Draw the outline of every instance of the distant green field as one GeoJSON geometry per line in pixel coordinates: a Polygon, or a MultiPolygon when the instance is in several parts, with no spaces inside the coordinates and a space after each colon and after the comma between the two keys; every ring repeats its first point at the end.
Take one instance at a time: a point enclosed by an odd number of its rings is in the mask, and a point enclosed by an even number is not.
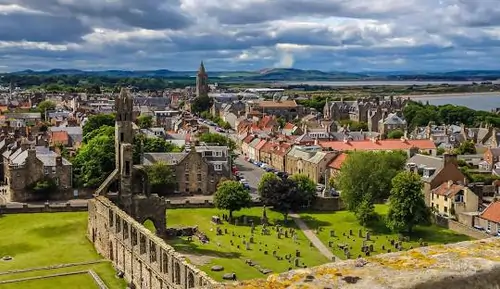
{"type": "MultiPolygon", "coordinates": [[[[13,256],[13,261],[0,261],[0,272],[62,264],[83,262],[103,259],[95,251],[92,244],[86,239],[87,217],[86,211],[76,213],[54,213],[6,215],[0,216],[0,256],[13,256]]],[[[37,271],[16,274],[0,275],[0,280],[9,280],[37,276],[43,276],[63,272],[72,272],[93,269],[110,288],[124,288],[125,282],[114,277],[115,272],[110,262],[66,268],[54,270],[37,271]]],[[[77,288],[81,287],[66,287],[57,284],[66,282],[71,285],[71,278],[86,280],[91,282],[82,281],[88,286],[83,288],[91,288],[95,285],[90,276],[84,275],[77,276],[52,278],[41,281],[28,281],[21,287],[12,287],[16,284],[0,285],[0,289],[9,288],[77,288]]]]}

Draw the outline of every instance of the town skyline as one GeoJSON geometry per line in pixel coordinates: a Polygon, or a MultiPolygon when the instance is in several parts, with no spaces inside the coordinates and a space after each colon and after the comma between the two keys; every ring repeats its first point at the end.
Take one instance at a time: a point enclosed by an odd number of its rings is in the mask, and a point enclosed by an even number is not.
{"type": "Polygon", "coordinates": [[[47,70],[52,68],[94,70],[116,69],[121,70],[152,70],[166,68],[179,71],[193,69],[202,60],[213,71],[256,70],[275,67],[283,68],[316,69],[324,71],[361,71],[370,70],[401,71],[423,71],[477,69],[497,69],[499,27],[498,12],[488,1],[469,2],[456,0],[430,1],[378,1],[366,0],[352,3],[343,1],[255,1],[241,0],[229,6],[222,1],[181,0],[164,3],[160,1],[103,1],[7,0],[0,3],[1,21],[0,48],[3,58],[0,70],[7,72],[29,69],[47,70]]]}

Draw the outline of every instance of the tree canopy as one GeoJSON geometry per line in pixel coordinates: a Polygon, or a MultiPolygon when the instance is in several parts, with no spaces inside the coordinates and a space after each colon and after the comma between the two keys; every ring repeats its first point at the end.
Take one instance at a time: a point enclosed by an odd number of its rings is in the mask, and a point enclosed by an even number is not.
{"type": "Polygon", "coordinates": [[[392,152],[379,152],[358,151],[349,153],[336,178],[335,184],[337,189],[341,191],[341,197],[348,210],[355,212],[362,202],[366,201],[373,204],[376,201],[383,200],[389,197],[389,193],[392,187],[391,180],[398,172],[402,170],[406,161],[406,154],[400,151],[392,152]]]}
{"type": "Polygon", "coordinates": [[[258,187],[260,196],[264,204],[272,206],[273,209],[283,214],[285,222],[289,213],[293,211],[297,211],[303,208],[310,206],[316,197],[315,190],[311,193],[308,189],[308,185],[301,176],[299,180],[304,183],[302,189],[306,189],[302,191],[297,182],[291,178],[281,179],[271,173],[266,173],[262,177],[258,187]]]}
{"type": "Polygon", "coordinates": [[[137,119],[137,123],[140,128],[144,129],[151,128],[153,125],[153,116],[149,115],[140,115],[137,119]]]}
{"type": "Polygon", "coordinates": [[[157,162],[150,166],[147,166],[146,169],[151,187],[151,192],[157,194],[161,196],[165,196],[175,191],[177,186],[177,182],[172,168],[163,162],[157,162]]]}
{"type": "Polygon", "coordinates": [[[44,113],[47,111],[53,110],[56,108],[56,104],[53,102],[49,100],[45,100],[41,102],[37,105],[37,110],[41,113],[43,114],[44,113]]]}
{"type": "Polygon", "coordinates": [[[387,138],[390,139],[399,139],[404,136],[404,132],[401,130],[397,129],[397,130],[390,131],[387,135],[387,138]]]}
{"type": "Polygon", "coordinates": [[[98,115],[93,115],[89,117],[87,121],[83,127],[83,134],[84,136],[91,132],[96,130],[103,126],[109,126],[114,127],[115,125],[115,115],[113,114],[96,114],[98,115]]]}
{"type": "Polygon", "coordinates": [[[229,180],[221,182],[218,186],[214,196],[214,203],[216,208],[220,209],[229,210],[229,216],[232,217],[232,213],[246,207],[250,207],[252,200],[248,190],[246,190],[240,182],[229,180]]]}
{"type": "Polygon", "coordinates": [[[206,96],[199,96],[201,97],[196,97],[191,104],[191,111],[196,114],[198,114],[205,111],[208,111],[213,103],[213,101],[210,97],[206,96]]]}
{"type": "Polygon", "coordinates": [[[234,151],[236,147],[236,146],[235,142],[231,139],[221,134],[215,133],[203,133],[199,138],[200,142],[210,143],[214,143],[223,146],[228,146],[228,147],[230,151],[234,151]]]}
{"type": "Polygon", "coordinates": [[[391,230],[398,232],[406,232],[411,234],[415,225],[426,225],[430,224],[430,209],[426,206],[422,190],[423,184],[420,175],[407,171],[402,171],[395,176],[392,181],[392,185],[391,194],[389,200],[389,211],[387,215],[386,224],[391,230]]]}

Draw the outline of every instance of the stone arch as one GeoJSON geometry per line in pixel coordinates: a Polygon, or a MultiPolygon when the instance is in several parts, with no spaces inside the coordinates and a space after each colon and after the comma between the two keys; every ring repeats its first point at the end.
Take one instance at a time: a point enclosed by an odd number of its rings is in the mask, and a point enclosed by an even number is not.
{"type": "Polygon", "coordinates": [[[180,285],[181,283],[181,270],[179,262],[175,262],[174,269],[174,283],[180,285]]]}
{"type": "Polygon", "coordinates": [[[189,272],[188,275],[188,286],[186,287],[190,288],[194,288],[195,286],[195,278],[193,273],[191,272],[189,272]]]}
{"type": "Polygon", "coordinates": [[[164,228],[166,225],[164,221],[164,219],[159,219],[154,217],[150,215],[146,216],[144,216],[144,217],[140,219],[140,223],[144,226],[144,224],[148,221],[150,221],[154,226],[155,231],[152,232],[156,234],[156,235],[161,236],[165,230],[165,228],[164,228]]]}

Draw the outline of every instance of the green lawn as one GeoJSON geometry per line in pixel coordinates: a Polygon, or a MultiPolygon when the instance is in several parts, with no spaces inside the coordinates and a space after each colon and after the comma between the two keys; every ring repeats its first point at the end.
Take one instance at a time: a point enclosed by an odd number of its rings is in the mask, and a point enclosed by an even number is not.
{"type": "MultiPolygon", "coordinates": [[[[398,240],[398,235],[391,232],[385,225],[382,219],[386,214],[388,209],[387,205],[376,205],[375,210],[381,216],[381,220],[376,224],[370,228],[364,228],[359,225],[353,213],[346,211],[342,211],[323,213],[302,213],[301,217],[311,229],[317,229],[321,226],[321,230],[316,232],[318,237],[327,247],[330,240],[333,241],[332,252],[337,256],[344,259],[345,257],[343,251],[337,245],[342,244],[352,247],[351,251],[351,258],[356,258],[359,254],[364,255],[361,251],[362,243],[363,238],[358,238],[358,231],[362,228],[364,237],[367,230],[371,231],[371,240],[365,244],[368,246],[373,243],[374,249],[372,255],[376,254],[387,253],[388,248],[394,252],[395,248],[391,246],[390,241],[392,239],[398,240]],[[331,229],[335,231],[335,237],[331,238],[330,233],[331,229]],[[354,236],[349,236],[349,230],[352,230],[354,236]],[[385,246],[385,251],[382,250],[382,246],[385,246]]],[[[403,242],[403,249],[418,248],[420,238],[430,245],[451,243],[470,240],[471,238],[467,236],[459,234],[453,231],[433,225],[428,227],[418,226],[412,235],[409,242],[403,242]]]]}
{"type": "Polygon", "coordinates": [[[89,274],[81,274],[75,275],[67,276],[36,280],[19,282],[0,285],[1,289],[45,289],[61,288],[82,289],[97,289],[99,288],[92,278],[89,274]]]}
{"type": "MultiPolygon", "coordinates": [[[[295,268],[292,258],[291,264],[287,259],[278,260],[272,255],[272,251],[277,251],[277,255],[283,257],[288,253],[295,257],[295,250],[299,250],[301,254],[300,262],[310,267],[328,262],[327,258],[322,255],[316,248],[311,248],[308,241],[301,231],[297,230],[299,244],[294,243],[292,237],[278,239],[274,228],[270,228],[271,235],[261,235],[260,218],[262,214],[262,208],[250,208],[234,213],[235,217],[245,215],[254,220],[255,225],[254,242],[247,251],[243,242],[243,235],[249,240],[251,229],[250,225],[245,226],[241,223],[237,226],[225,223],[219,227],[223,230],[227,229],[229,233],[217,237],[215,225],[211,221],[211,216],[227,213],[216,209],[176,209],[167,211],[167,226],[173,227],[198,225],[199,229],[207,235],[210,240],[209,244],[203,244],[195,237],[191,242],[184,238],[167,241],[179,251],[188,254],[188,259],[206,272],[216,280],[221,280],[223,273],[234,272],[239,280],[266,277],[254,267],[248,265],[244,262],[249,259],[263,267],[271,270],[276,273],[286,271],[290,268],[295,268]],[[214,272],[210,270],[213,265],[220,265],[224,267],[224,272],[214,272]],[[229,244],[232,239],[234,245],[229,244]],[[236,246],[240,244],[240,250],[236,246]],[[234,231],[235,237],[231,236],[234,231]],[[263,253],[267,250],[268,254],[263,253]]],[[[267,210],[267,215],[271,224],[282,223],[283,218],[281,214],[267,210]]],[[[295,228],[294,222],[290,219],[287,225],[295,228]]]]}
{"type": "MultiPolygon", "coordinates": [[[[103,259],[96,252],[86,237],[87,217],[86,211],[76,213],[54,213],[6,215],[0,216],[0,256],[13,256],[13,261],[0,261],[0,272],[18,269],[23,269],[61,264],[82,262],[103,259]]],[[[6,280],[53,274],[57,272],[72,272],[82,270],[93,269],[104,281],[111,288],[124,288],[125,282],[114,277],[114,271],[110,262],[92,265],[66,268],[56,270],[38,271],[18,274],[0,275],[0,280],[6,280]]],[[[66,281],[56,281],[58,278],[50,278],[46,283],[66,281]]],[[[0,289],[7,288],[14,285],[1,285],[0,289]]],[[[34,284],[40,281],[30,281],[34,284]]],[[[59,280],[68,280],[62,278],[59,280]]]]}

